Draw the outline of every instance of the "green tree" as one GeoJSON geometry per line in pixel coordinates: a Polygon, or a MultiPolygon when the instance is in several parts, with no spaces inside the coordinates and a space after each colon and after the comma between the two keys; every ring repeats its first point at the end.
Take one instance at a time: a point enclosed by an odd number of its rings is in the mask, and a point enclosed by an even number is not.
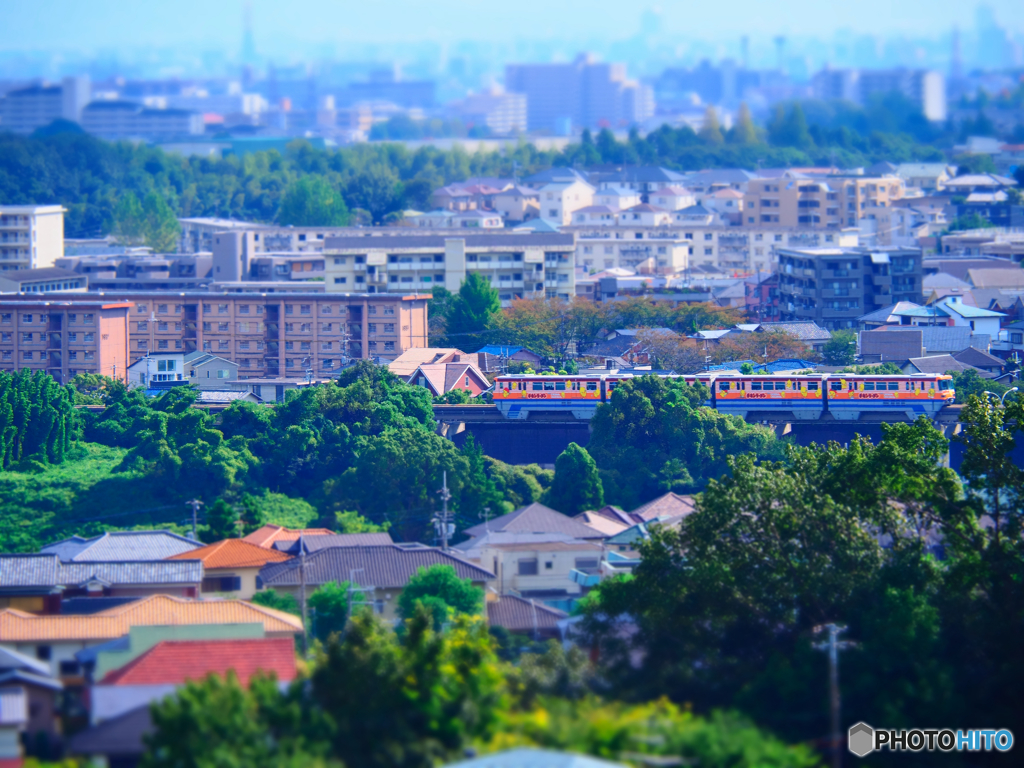
{"type": "Polygon", "coordinates": [[[386,523],[378,525],[371,522],[354,511],[342,511],[335,514],[335,526],[340,533],[347,533],[351,534],[360,533],[373,533],[386,531],[390,526],[386,523]]]}
{"type": "Polygon", "coordinates": [[[142,210],[144,225],[145,243],[157,253],[170,253],[177,250],[180,227],[176,214],[168,204],[164,196],[156,192],[151,192],[145,196],[142,205],[142,210]]]}
{"type": "Polygon", "coordinates": [[[983,400],[987,397],[986,391],[992,392],[997,396],[1002,396],[1010,387],[994,380],[982,378],[976,369],[968,369],[961,371],[947,371],[946,373],[952,376],[954,389],[956,395],[955,402],[959,404],[966,404],[973,395],[983,400]]]}
{"type": "Polygon", "coordinates": [[[330,227],[345,226],[349,223],[349,213],[343,197],[324,177],[304,176],[289,184],[282,198],[277,220],[282,224],[307,227],[316,226],[330,227]]]}
{"type": "Polygon", "coordinates": [[[570,517],[585,511],[599,509],[604,503],[604,492],[596,463],[587,450],[573,442],[556,458],[554,481],[546,496],[546,504],[570,517]]]}
{"type": "Polygon", "coordinates": [[[492,317],[502,311],[497,290],[491,286],[489,278],[478,272],[468,274],[459,291],[451,300],[446,325],[446,333],[459,347],[468,351],[474,351],[487,343],[484,332],[490,325],[492,317]]]}
{"type": "Polygon", "coordinates": [[[112,230],[118,242],[124,245],[135,246],[144,244],[146,240],[146,226],[145,215],[141,203],[136,195],[132,191],[123,193],[113,211],[113,223],[112,230]]]}
{"type": "Polygon", "coordinates": [[[856,336],[853,331],[840,330],[832,332],[830,340],[825,345],[822,352],[825,363],[831,366],[845,366],[852,365],[856,358],[856,336]]]}
{"type": "Polygon", "coordinates": [[[705,143],[712,145],[718,145],[724,143],[724,138],[718,118],[717,112],[713,106],[709,105],[706,109],[702,126],[698,134],[705,143]]]}
{"type": "Polygon", "coordinates": [[[424,611],[407,620],[402,640],[366,611],[354,616],[342,640],[328,644],[325,655],[312,674],[312,701],[332,722],[330,738],[334,755],[348,766],[427,768],[457,758],[473,740],[490,738],[499,723],[500,712],[507,707],[506,685],[502,666],[495,655],[483,620],[459,616],[445,632],[432,631],[430,615],[424,611]]]}
{"type": "Polygon", "coordinates": [[[485,510],[489,510],[489,514],[497,517],[506,511],[503,496],[499,491],[495,482],[489,475],[487,462],[482,450],[470,433],[463,445],[461,452],[468,462],[468,470],[460,500],[460,516],[466,528],[476,524],[476,519],[482,514],[488,514],[485,510]]]}
{"type": "Polygon", "coordinates": [[[347,197],[352,206],[368,211],[374,224],[382,223],[387,214],[402,209],[402,189],[400,181],[390,168],[383,164],[370,167],[356,175],[349,183],[347,197]]]}
{"type": "Polygon", "coordinates": [[[409,580],[399,597],[398,606],[399,615],[404,619],[413,619],[421,608],[426,609],[433,618],[435,629],[438,629],[454,615],[462,614],[479,615],[483,605],[483,592],[468,579],[459,578],[453,566],[444,564],[438,564],[428,567],[421,567],[409,580]]]}
{"type": "Polygon", "coordinates": [[[729,137],[731,143],[743,145],[750,145],[758,143],[758,138],[756,129],[753,122],[749,108],[744,101],[739,108],[734,126],[730,132],[729,137]]]}
{"type": "Polygon", "coordinates": [[[332,634],[343,632],[348,619],[350,607],[349,593],[352,585],[347,581],[339,583],[332,581],[320,586],[308,599],[307,604],[312,633],[318,640],[326,643],[332,634]]]}
{"type": "Polygon", "coordinates": [[[202,532],[201,536],[206,543],[215,543],[225,539],[238,537],[239,531],[239,510],[223,498],[219,498],[206,510],[206,531],[202,532]]]}
{"type": "Polygon", "coordinates": [[[259,605],[292,614],[292,615],[301,616],[301,609],[295,597],[287,593],[280,593],[273,589],[268,589],[256,593],[252,598],[252,602],[259,605]]]}
{"type": "Polygon", "coordinates": [[[302,738],[302,728],[295,709],[287,707],[274,679],[258,678],[250,682],[249,691],[240,685],[234,672],[230,671],[226,679],[211,675],[201,681],[190,681],[170,696],[150,706],[154,732],[143,737],[147,747],[141,764],[147,768],[272,768],[287,766],[323,765],[323,756],[308,752],[309,743],[302,738]]]}

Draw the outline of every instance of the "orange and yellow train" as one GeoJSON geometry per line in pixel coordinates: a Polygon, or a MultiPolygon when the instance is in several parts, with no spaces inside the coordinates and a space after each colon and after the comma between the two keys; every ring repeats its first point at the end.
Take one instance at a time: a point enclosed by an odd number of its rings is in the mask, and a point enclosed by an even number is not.
{"type": "MultiPolygon", "coordinates": [[[[923,414],[932,418],[955,398],[952,376],[932,374],[882,375],[823,374],[795,375],[741,375],[730,371],[668,377],[706,385],[710,393],[705,404],[722,412],[746,417],[755,412],[757,416],[777,414],[797,420],[816,420],[828,413],[838,420],[859,420],[866,414],[878,414],[885,420],[912,420],[923,414]]],[[[635,374],[616,373],[584,375],[507,375],[496,378],[492,400],[508,419],[526,419],[531,412],[570,412],[577,418],[590,418],[598,404],[610,401],[616,387],[635,374]]]]}

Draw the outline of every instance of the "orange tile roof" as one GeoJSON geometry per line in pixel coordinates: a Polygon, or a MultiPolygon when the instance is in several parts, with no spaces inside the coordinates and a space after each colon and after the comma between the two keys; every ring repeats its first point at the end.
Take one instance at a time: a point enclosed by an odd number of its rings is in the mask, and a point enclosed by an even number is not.
{"type": "Polygon", "coordinates": [[[270,562],[280,562],[291,558],[287,553],[265,548],[241,539],[227,539],[201,548],[171,556],[168,560],[202,560],[205,570],[254,567],[258,568],[270,562]]]}
{"type": "Polygon", "coordinates": [[[295,647],[292,638],[267,638],[188,641],[162,641],[121,668],[109,672],[101,681],[100,685],[136,685],[183,684],[189,680],[199,680],[213,672],[225,677],[229,670],[235,672],[241,685],[248,685],[250,679],[258,672],[274,673],[278,681],[285,682],[293,680],[296,675],[295,647]]]}
{"type": "Polygon", "coordinates": [[[101,641],[125,636],[132,626],[263,623],[267,634],[295,634],[303,629],[298,617],[273,609],[238,600],[195,600],[162,595],[154,595],[149,597],[89,615],[36,615],[13,609],[0,610],[0,642],[36,642],[68,640],[101,641]]]}
{"type": "Polygon", "coordinates": [[[270,550],[276,541],[296,541],[300,535],[308,536],[323,535],[331,535],[336,532],[323,528],[299,529],[288,529],[282,526],[272,525],[265,525],[242,539],[242,540],[270,550]]]}

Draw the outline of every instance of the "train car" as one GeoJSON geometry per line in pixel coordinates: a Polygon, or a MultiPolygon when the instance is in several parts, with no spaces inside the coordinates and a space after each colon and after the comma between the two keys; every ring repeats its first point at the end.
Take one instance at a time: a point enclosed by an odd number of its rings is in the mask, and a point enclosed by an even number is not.
{"type": "Polygon", "coordinates": [[[542,375],[517,374],[497,376],[492,393],[493,402],[507,419],[528,419],[530,412],[564,412],[578,419],[590,419],[603,397],[603,375],[542,375]]]}
{"type": "Polygon", "coordinates": [[[753,413],[760,415],[776,414],[798,420],[820,419],[825,410],[825,374],[787,376],[752,375],[716,378],[712,384],[714,407],[721,412],[746,418],[753,413]]]}
{"type": "Polygon", "coordinates": [[[834,418],[840,420],[858,420],[868,413],[899,420],[905,418],[911,421],[922,415],[933,418],[946,406],[954,403],[955,393],[951,375],[917,374],[879,376],[839,374],[830,374],[827,379],[827,408],[834,418]]]}

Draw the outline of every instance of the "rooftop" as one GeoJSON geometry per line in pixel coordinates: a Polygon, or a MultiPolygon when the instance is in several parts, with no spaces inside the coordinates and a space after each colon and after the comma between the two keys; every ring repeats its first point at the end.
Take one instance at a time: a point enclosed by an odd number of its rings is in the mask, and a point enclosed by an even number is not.
{"type": "Polygon", "coordinates": [[[262,623],[268,634],[295,634],[303,630],[299,617],[272,609],[237,600],[193,600],[162,595],[154,595],[128,604],[89,615],[64,616],[60,615],[37,615],[10,608],[0,612],[0,636],[6,642],[95,641],[115,639],[126,635],[132,626],[262,623]]]}
{"type": "Polygon", "coordinates": [[[109,532],[91,538],[73,537],[44,546],[40,552],[47,554],[57,554],[63,562],[98,562],[160,560],[201,547],[201,543],[165,530],[109,532]]]}
{"type": "Polygon", "coordinates": [[[277,550],[265,548],[241,539],[227,539],[192,551],[172,556],[169,560],[178,560],[185,559],[202,561],[205,569],[244,568],[261,567],[269,562],[283,562],[291,556],[277,550]]]}
{"type": "Polygon", "coordinates": [[[196,560],[187,560],[176,562],[145,560],[133,562],[124,560],[109,562],[62,562],[54,552],[22,555],[0,555],[0,591],[9,593],[13,591],[81,587],[94,582],[107,586],[196,585],[203,579],[202,564],[196,560]]]}
{"type": "Polygon", "coordinates": [[[603,534],[576,520],[539,503],[534,503],[489,521],[469,528],[464,531],[467,536],[476,537],[486,533],[502,531],[520,533],[561,533],[575,538],[588,539],[602,538],[603,534]]]}
{"type": "Polygon", "coordinates": [[[265,525],[245,537],[241,540],[263,548],[271,548],[278,542],[292,542],[297,540],[300,535],[305,536],[334,535],[333,531],[324,528],[306,529],[290,529],[276,525],[265,525]]]}
{"type": "Polygon", "coordinates": [[[500,626],[514,633],[530,633],[540,630],[552,630],[557,628],[558,622],[568,616],[565,612],[548,606],[543,603],[508,594],[503,595],[497,600],[487,602],[488,623],[492,626],[500,626]]]}
{"type": "Polygon", "coordinates": [[[124,666],[108,673],[98,684],[123,686],[138,685],[182,684],[190,680],[200,680],[212,672],[226,678],[228,671],[234,671],[241,685],[247,685],[252,677],[259,673],[273,674],[279,682],[287,682],[296,678],[295,646],[292,638],[261,638],[256,639],[199,640],[191,641],[163,641],[143,653],[124,666]]]}

